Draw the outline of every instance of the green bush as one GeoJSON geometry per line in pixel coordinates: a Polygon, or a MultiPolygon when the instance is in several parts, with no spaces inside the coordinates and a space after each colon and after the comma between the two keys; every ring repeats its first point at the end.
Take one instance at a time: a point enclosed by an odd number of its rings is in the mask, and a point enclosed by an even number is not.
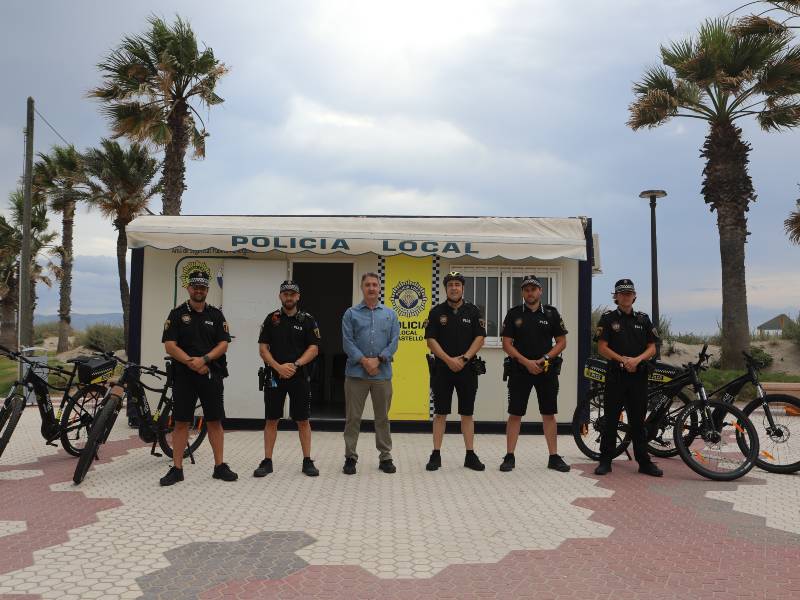
{"type": "Polygon", "coordinates": [[[793,341],[796,345],[800,346],[800,313],[796,320],[791,320],[786,323],[784,329],[783,327],[781,338],[793,341]]]}
{"type": "MultiPolygon", "coordinates": [[[[57,337],[59,332],[59,321],[54,321],[51,322],[34,325],[34,345],[41,345],[47,337],[57,337]]],[[[74,331],[70,327],[69,335],[73,335],[74,331]]]]}
{"type": "Polygon", "coordinates": [[[90,326],[79,336],[79,344],[91,349],[103,352],[113,352],[124,348],[124,331],[122,326],[106,324],[96,324],[90,326]]]}
{"type": "Polygon", "coordinates": [[[764,366],[761,368],[767,368],[773,364],[774,360],[772,355],[762,348],[755,346],[751,346],[750,355],[759,363],[764,366]]]}

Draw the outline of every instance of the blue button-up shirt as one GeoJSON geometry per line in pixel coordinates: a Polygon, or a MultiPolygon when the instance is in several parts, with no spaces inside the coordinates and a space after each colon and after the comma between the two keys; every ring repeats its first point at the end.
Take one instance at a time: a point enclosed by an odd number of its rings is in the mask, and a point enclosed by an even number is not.
{"type": "Polygon", "coordinates": [[[348,309],[343,316],[342,323],[343,349],[347,355],[345,374],[349,377],[378,380],[386,380],[392,377],[391,361],[398,348],[399,334],[399,321],[395,312],[383,304],[378,304],[371,310],[363,301],[357,305],[348,309]],[[364,357],[380,357],[382,360],[379,366],[379,372],[373,376],[369,375],[359,361],[364,357]]]}

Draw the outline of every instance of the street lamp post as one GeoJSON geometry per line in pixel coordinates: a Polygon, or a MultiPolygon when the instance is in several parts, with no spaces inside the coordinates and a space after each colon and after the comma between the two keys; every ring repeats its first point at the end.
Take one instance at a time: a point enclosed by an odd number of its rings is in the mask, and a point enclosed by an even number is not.
{"type": "MultiPolygon", "coordinates": [[[[668,196],[665,190],[644,190],[639,195],[640,198],[649,198],[650,202],[651,222],[651,274],[652,296],[652,320],[655,328],[659,330],[658,278],[657,257],[656,211],[656,202],[658,198],[662,198],[668,196]]],[[[657,344],[657,353],[656,357],[660,358],[660,344],[657,344]]]]}

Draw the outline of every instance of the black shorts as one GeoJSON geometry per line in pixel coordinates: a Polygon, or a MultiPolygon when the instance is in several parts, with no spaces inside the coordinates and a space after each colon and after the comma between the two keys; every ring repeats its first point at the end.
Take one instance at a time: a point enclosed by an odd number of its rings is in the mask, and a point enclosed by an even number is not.
{"type": "Polygon", "coordinates": [[[173,415],[176,421],[193,422],[198,399],[202,407],[203,415],[206,421],[218,421],[225,418],[224,405],[223,378],[218,375],[201,375],[182,366],[175,367],[173,395],[174,404],[173,415]]]}
{"type": "Polygon", "coordinates": [[[540,415],[557,415],[557,399],[559,388],[558,376],[550,374],[533,375],[529,373],[523,373],[513,372],[509,378],[508,387],[508,414],[515,416],[525,416],[531,389],[535,387],[539,408],[540,415]]]}
{"type": "Polygon", "coordinates": [[[304,421],[310,419],[311,405],[310,386],[306,377],[299,374],[290,379],[276,379],[277,387],[265,387],[264,393],[265,409],[265,419],[270,420],[277,420],[282,418],[285,399],[288,392],[290,400],[290,418],[295,421],[304,421]]]}
{"type": "Polygon", "coordinates": [[[458,414],[465,416],[473,416],[475,400],[478,386],[478,376],[468,364],[459,373],[452,372],[445,364],[437,364],[435,367],[432,387],[434,402],[434,412],[438,415],[446,415],[451,413],[453,389],[458,395],[458,414]]]}

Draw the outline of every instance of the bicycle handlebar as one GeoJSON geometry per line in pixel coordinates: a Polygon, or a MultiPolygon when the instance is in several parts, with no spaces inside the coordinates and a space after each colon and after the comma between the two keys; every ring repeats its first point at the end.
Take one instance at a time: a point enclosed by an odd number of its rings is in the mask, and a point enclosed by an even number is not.
{"type": "Polygon", "coordinates": [[[155,365],[148,366],[141,365],[121,358],[110,352],[104,352],[97,354],[115,361],[127,368],[132,367],[138,368],[143,371],[151,375],[166,377],[167,373],[158,369],[155,365]]]}

